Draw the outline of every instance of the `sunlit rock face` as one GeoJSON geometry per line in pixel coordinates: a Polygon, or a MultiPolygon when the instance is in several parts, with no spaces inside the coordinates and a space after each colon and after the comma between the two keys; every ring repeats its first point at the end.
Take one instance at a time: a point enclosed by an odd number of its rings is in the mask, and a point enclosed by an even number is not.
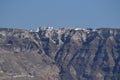
{"type": "Polygon", "coordinates": [[[33,31],[16,29],[0,28],[0,80],[31,80],[119,80],[120,78],[120,29],[104,28],[100,28],[95,30],[91,29],[83,29],[79,28],[73,29],[65,29],[67,28],[56,29],[49,27],[47,28],[38,28],[37,31],[33,31]]]}

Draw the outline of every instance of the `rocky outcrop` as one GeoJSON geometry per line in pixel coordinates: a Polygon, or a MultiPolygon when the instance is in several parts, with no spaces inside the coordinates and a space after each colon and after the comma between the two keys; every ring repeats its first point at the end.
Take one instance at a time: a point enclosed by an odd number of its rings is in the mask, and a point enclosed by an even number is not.
{"type": "Polygon", "coordinates": [[[16,29],[1,28],[0,31],[0,80],[12,80],[10,79],[17,80],[27,80],[25,79],[34,80],[119,80],[120,78],[120,29],[104,28],[100,28],[95,30],[89,29],[83,29],[79,28],[73,29],[65,29],[67,28],[55,29],[51,28],[41,29],[37,30],[37,32],[33,31],[16,29]]]}

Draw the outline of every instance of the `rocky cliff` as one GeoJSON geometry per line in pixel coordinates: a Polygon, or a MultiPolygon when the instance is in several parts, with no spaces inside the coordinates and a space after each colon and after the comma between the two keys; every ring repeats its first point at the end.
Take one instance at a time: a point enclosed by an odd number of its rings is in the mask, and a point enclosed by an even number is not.
{"type": "Polygon", "coordinates": [[[0,80],[120,80],[120,29],[104,28],[100,28],[95,30],[89,29],[82,29],[78,28],[74,29],[64,29],[66,28],[56,29],[48,28],[44,29],[40,29],[36,31],[23,30],[17,29],[0,28],[0,80]]]}

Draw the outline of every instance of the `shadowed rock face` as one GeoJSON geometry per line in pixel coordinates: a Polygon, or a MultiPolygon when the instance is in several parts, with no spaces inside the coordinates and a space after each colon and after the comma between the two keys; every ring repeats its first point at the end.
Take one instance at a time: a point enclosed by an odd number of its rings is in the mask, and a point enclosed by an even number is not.
{"type": "Polygon", "coordinates": [[[40,32],[33,32],[25,30],[13,29],[1,28],[0,31],[0,80],[12,80],[10,79],[17,80],[27,80],[25,79],[32,80],[119,80],[120,78],[120,29],[116,29],[102,28],[94,30],[88,29],[90,30],[74,29],[51,29],[53,30],[46,29],[42,29],[38,31],[40,32]]]}

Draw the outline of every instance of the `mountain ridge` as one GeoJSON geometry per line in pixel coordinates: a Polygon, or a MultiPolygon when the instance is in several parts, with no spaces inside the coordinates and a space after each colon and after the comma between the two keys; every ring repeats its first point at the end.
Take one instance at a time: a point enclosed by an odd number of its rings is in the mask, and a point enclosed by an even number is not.
{"type": "Polygon", "coordinates": [[[101,28],[95,29],[87,28],[89,29],[75,28],[64,28],[56,29],[49,27],[43,29],[39,28],[35,31],[18,29],[6,28],[0,28],[0,72],[1,70],[0,76],[1,74],[0,79],[10,80],[12,78],[16,80],[27,80],[25,79],[34,80],[119,80],[120,78],[120,66],[120,35],[120,29],[116,28],[101,28]]]}

